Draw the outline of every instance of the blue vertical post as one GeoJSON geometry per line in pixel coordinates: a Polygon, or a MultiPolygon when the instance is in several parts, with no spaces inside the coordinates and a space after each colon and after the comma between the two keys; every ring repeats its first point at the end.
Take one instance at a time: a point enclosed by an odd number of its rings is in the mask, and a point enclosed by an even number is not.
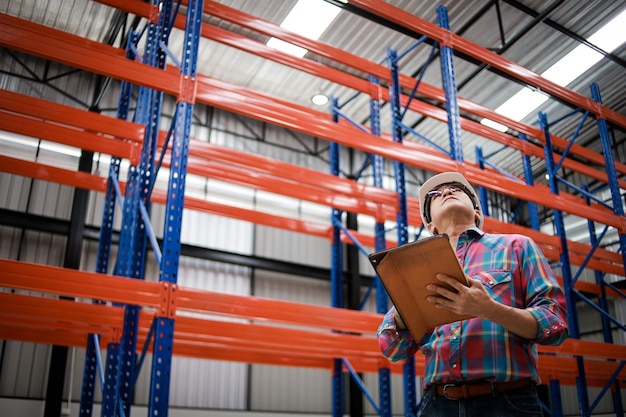
{"type": "MultiPolygon", "coordinates": [[[[402,111],[400,99],[401,93],[399,75],[397,51],[389,49],[388,54],[388,58],[391,70],[390,101],[392,113],[392,129],[393,141],[402,144],[403,130],[400,124],[402,111]]],[[[398,161],[394,161],[394,168],[398,208],[397,217],[398,245],[402,245],[408,243],[408,212],[406,194],[405,169],[404,163],[398,161]]],[[[405,416],[412,416],[417,408],[417,404],[415,380],[416,376],[415,360],[413,356],[406,361],[403,367],[405,410],[405,416]]]]}
{"type": "MultiPolygon", "coordinates": [[[[553,416],[561,416],[563,412],[561,396],[561,387],[560,382],[556,379],[551,379],[549,382],[551,405],[552,406],[553,416]]],[[[534,176],[532,170],[530,157],[526,155],[522,155],[522,162],[524,171],[525,181],[527,185],[534,186],[534,176]]],[[[540,230],[540,224],[537,204],[533,202],[527,202],[531,226],[535,230],[540,230]]],[[[520,139],[524,141],[528,141],[526,135],[520,134],[520,139]]]]}
{"type": "MultiPolygon", "coordinates": [[[[141,158],[139,167],[131,166],[129,170],[126,192],[123,208],[123,214],[118,256],[114,275],[137,279],[142,279],[146,252],[146,236],[139,209],[141,200],[149,207],[149,197],[147,187],[142,187],[142,184],[151,183],[154,172],[154,159],[158,129],[154,129],[160,114],[160,109],[154,102],[160,103],[162,95],[144,87],[139,89],[135,121],[146,126],[141,158]]],[[[129,415],[134,387],[137,334],[140,310],[138,306],[126,305],[125,310],[123,331],[120,344],[110,345],[107,350],[107,363],[103,393],[102,416],[116,416],[120,401],[125,415],[129,415]]],[[[164,66],[164,59],[159,58],[159,43],[166,21],[164,17],[167,7],[163,7],[157,23],[149,23],[144,62],[152,66],[164,66]]],[[[135,42],[139,41],[132,33],[130,38],[135,42]]],[[[158,0],[153,0],[153,6],[159,7],[158,0]]],[[[120,100],[125,99],[125,92],[121,93],[120,100]]]]}
{"type": "MultiPolygon", "coordinates": [[[[478,192],[481,205],[483,211],[483,215],[487,217],[490,216],[489,209],[489,202],[487,189],[483,187],[479,187],[478,192]]],[[[476,147],[475,149],[476,157],[480,170],[485,170],[485,159],[481,147],[476,147]]]]}
{"type": "MultiPolygon", "coordinates": [[[[153,183],[156,176],[155,164],[162,93],[145,87],[139,88],[135,121],[145,126],[145,132],[141,158],[139,167],[130,167],[124,204],[120,248],[115,274],[135,279],[143,279],[146,254],[146,232],[140,212],[140,204],[144,204],[148,213],[150,209],[150,188],[144,185],[153,183]]],[[[116,416],[120,402],[125,415],[129,417],[136,378],[136,363],[137,339],[140,310],[139,306],[125,305],[124,325],[118,356],[111,352],[107,354],[107,389],[111,389],[116,384],[115,395],[103,404],[103,416],[116,416]],[[118,370],[117,375],[113,375],[114,369],[118,370]]],[[[165,68],[165,54],[160,50],[159,43],[167,38],[166,28],[171,20],[172,1],[164,1],[152,0],[152,4],[160,10],[158,21],[149,23],[144,56],[144,62],[152,67],[165,68]]]]}
{"type": "MultiPolygon", "coordinates": [[[[571,338],[580,339],[580,332],[575,295],[573,291],[573,280],[563,216],[560,210],[553,209],[556,231],[560,239],[561,247],[560,259],[561,263],[561,269],[564,285],[568,311],[568,319],[571,338]]],[[[545,113],[540,112],[539,117],[540,125],[545,137],[544,151],[547,171],[549,176],[549,183],[552,193],[559,195],[556,169],[553,157],[553,150],[547,117],[545,113]]],[[[579,407],[582,415],[587,415],[589,409],[589,405],[583,357],[576,357],[577,361],[579,373],[576,378],[579,407]]]]}
{"type": "MultiPolygon", "coordinates": [[[[389,368],[379,368],[379,405],[381,417],[391,417],[392,413],[391,398],[391,377],[389,368]]],[[[381,136],[380,117],[380,102],[378,97],[370,97],[371,134],[377,136],[381,136]]],[[[379,188],[383,188],[383,158],[381,155],[371,154],[373,178],[373,185],[379,188]]],[[[376,276],[377,312],[383,314],[387,312],[389,308],[389,297],[380,279],[376,276]]],[[[375,250],[379,251],[386,248],[385,230],[385,223],[376,221],[375,226],[375,250]]],[[[378,86],[379,82],[376,77],[370,77],[370,82],[378,86]]]]}
{"type": "MultiPolygon", "coordinates": [[[[624,216],[624,209],[620,193],[620,189],[618,181],[618,176],[613,155],[613,151],[611,147],[607,123],[604,118],[597,116],[597,123],[602,145],[603,152],[605,160],[605,166],[609,182],[609,188],[611,192],[614,213],[619,216],[624,216]]],[[[626,269],[626,234],[619,233],[620,247],[620,251],[622,255],[623,263],[626,269]]],[[[602,100],[599,87],[596,83],[591,83],[591,89],[592,97],[595,102],[602,104],[602,100]]]]}
{"type": "MultiPolygon", "coordinates": [[[[534,186],[534,175],[533,175],[530,157],[527,155],[522,155],[522,160],[524,173],[526,184],[530,186],[534,186]]],[[[540,230],[540,222],[539,220],[537,204],[533,202],[527,202],[527,205],[532,228],[536,230],[540,230]]],[[[528,141],[526,135],[520,134],[520,139],[524,141],[528,141]]]]}
{"type": "MultiPolygon", "coordinates": [[[[461,162],[464,160],[461,140],[460,111],[458,104],[458,100],[453,52],[452,48],[446,45],[441,45],[440,50],[442,75],[444,91],[446,99],[446,108],[448,116],[448,127],[450,139],[451,155],[454,160],[461,162]]],[[[449,30],[447,9],[443,6],[438,6],[437,10],[439,26],[444,29],[449,30]]]]}
{"type": "MultiPolygon", "coordinates": [[[[98,244],[96,264],[96,273],[108,274],[110,252],[112,243],[114,218],[117,197],[113,182],[119,178],[121,159],[116,157],[111,157],[107,185],[107,189],[105,193],[104,204],[98,244]]],[[[92,415],[97,371],[97,356],[101,353],[95,341],[94,335],[89,335],[85,355],[83,377],[79,410],[79,417],[88,417],[92,415]]],[[[130,83],[122,82],[119,95],[117,117],[124,120],[128,118],[132,88],[130,83]]],[[[132,59],[134,54],[129,47],[126,58],[132,59]]],[[[116,340],[113,344],[120,344],[116,340]]]]}
{"type": "MultiPolygon", "coordinates": [[[[181,232],[190,137],[195,100],[198,51],[202,24],[203,0],[188,0],[187,17],[182,61],[180,70],[181,80],[172,140],[170,174],[168,186],[162,255],[160,269],[160,281],[173,284],[177,283],[181,243],[180,238],[181,232]]],[[[149,411],[149,416],[167,416],[169,404],[169,395],[174,328],[174,312],[167,309],[161,314],[157,314],[155,327],[151,376],[149,411]]],[[[168,285],[171,296],[176,285],[168,285]]]]}
{"type": "MultiPolygon", "coordinates": [[[[597,117],[597,124],[601,140],[605,163],[606,170],[609,182],[609,187],[611,194],[613,210],[616,215],[624,216],[624,210],[621,198],[617,172],[611,146],[607,123],[605,119],[601,117],[597,117]]],[[[612,393],[615,415],[623,415],[624,412],[619,381],[616,380],[612,393]]],[[[596,270],[596,282],[599,283],[602,291],[602,296],[600,300],[602,309],[608,313],[608,307],[605,296],[605,287],[600,273],[596,270]]],[[[605,340],[608,344],[613,342],[610,323],[608,319],[603,315],[602,320],[605,340]]],[[[626,269],[626,235],[619,232],[620,248],[619,252],[622,254],[623,264],[626,269]]],[[[595,102],[602,104],[602,100],[599,87],[596,83],[591,83],[591,89],[592,97],[595,102]]],[[[591,244],[596,246],[595,225],[592,221],[588,221],[591,237],[591,244]]]]}
{"type": "MultiPolygon", "coordinates": [[[[331,218],[332,230],[331,257],[331,306],[339,308],[343,307],[343,252],[341,240],[341,230],[340,228],[342,212],[336,208],[332,208],[331,218]]],[[[343,366],[341,358],[335,358],[333,361],[332,384],[332,413],[333,417],[342,417],[344,414],[344,397],[343,366]]],[[[339,176],[340,172],[340,146],[335,142],[330,142],[330,169],[332,175],[339,176]]],[[[338,107],[337,99],[334,96],[331,100],[331,105],[333,121],[338,123],[338,115],[336,111],[338,107]]]]}

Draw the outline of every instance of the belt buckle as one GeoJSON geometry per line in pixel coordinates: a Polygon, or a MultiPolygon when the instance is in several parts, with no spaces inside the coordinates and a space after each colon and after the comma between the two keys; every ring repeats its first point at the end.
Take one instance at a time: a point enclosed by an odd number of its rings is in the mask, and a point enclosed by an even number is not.
{"type": "Polygon", "coordinates": [[[457,386],[454,384],[445,384],[443,387],[443,395],[446,399],[451,400],[459,400],[459,398],[449,397],[448,398],[447,389],[451,387],[453,388],[457,386]]]}

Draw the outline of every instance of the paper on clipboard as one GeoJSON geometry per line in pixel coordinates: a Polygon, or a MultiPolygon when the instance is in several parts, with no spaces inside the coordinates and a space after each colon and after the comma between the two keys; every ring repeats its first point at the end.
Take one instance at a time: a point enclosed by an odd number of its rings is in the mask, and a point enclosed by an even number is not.
{"type": "Polygon", "coordinates": [[[437,293],[426,290],[426,286],[430,283],[442,286],[446,286],[434,276],[440,272],[455,278],[465,285],[469,285],[457,258],[446,235],[438,235],[393,248],[369,254],[369,259],[390,297],[392,302],[414,339],[419,340],[430,328],[440,325],[470,318],[472,316],[464,316],[442,309],[437,308],[431,303],[426,301],[426,297],[437,293]]]}

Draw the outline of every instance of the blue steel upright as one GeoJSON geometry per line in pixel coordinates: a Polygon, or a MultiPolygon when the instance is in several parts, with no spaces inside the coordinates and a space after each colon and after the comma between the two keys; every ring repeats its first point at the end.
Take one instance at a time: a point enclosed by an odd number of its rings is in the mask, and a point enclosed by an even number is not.
{"type": "MultiPolygon", "coordinates": [[[[568,245],[564,223],[563,215],[561,211],[554,209],[553,212],[556,232],[560,239],[561,247],[560,257],[561,265],[561,272],[564,285],[568,311],[568,319],[570,332],[570,336],[576,339],[580,339],[580,330],[577,311],[576,302],[572,289],[573,278],[571,270],[571,266],[568,249],[568,245]]],[[[554,161],[554,155],[547,117],[545,113],[539,111],[539,120],[541,128],[544,134],[545,142],[544,148],[546,167],[548,173],[550,188],[553,194],[559,195],[557,176],[557,171],[554,161]]],[[[583,357],[576,357],[579,373],[576,378],[576,382],[578,394],[578,399],[581,415],[587,415],[589,408],[589,403],[583,357]]]]}
{"type": "MultiPolygon", "coordinates": [[[[606,170],[609,182],[609,187],[611,194],[613,210],[616,215],[624,216],[624,209],[621,197],[620,188],[618,181],[618,174],[615,165],[607,123],[603,117],[597,117],[597,124],[601,140],[605,163],[606,170]]],[[[624,410],[621,395],[620,382],[617,380],[614,384],[615,389],[612,393],[613,397],[614,410],[617,415],[623,415],[624,410]]],[[[619,233],[620,248],[617,252],[621,252],[623,265],[626,267],[626,234],[619,233]]],[[[602,105],[602,100],[599,87],[596,83],[592,83],[590,87],[593,100],[602,105]]],[[[603,324],[605,340],[608,344],[613,342],[610,325],[605,317],[603,317],[603,324]]],[[[589,222],[592,244],[596,244],[595,239],[594,226],[593,222],[589,222]]],[[[608,307],[606,304],[606,298],[603,296],[600,301],[604,303],[603,306],[604,310],[608,312],[608,307]]],[[[598,275],[596,271],[596,282],[602,281],[598,275]]],[[[601,285],[602,291],[604,296],[605,286],[601,285]]]]}
{"type": "MultiPolygon", "coordinates": [[[[331,253],[331,303],[332,307],[340,308],[343,307],[343,250],[341,240],[341,229],[337,225],[341,224],[342,211],[333,207],[331,215],[332,232],[331,253]]],[[[333,417],[342,417],[344,414],[344,394],[343,371],[343,363],[341,358],[335,358],[333,361],[332,382],[331,386],[332,392],[332,413],[333,417]]],[[[335,142],[330,142],[330,170],[332,175],[338,176],[340,173],[340,145],[335,142]]],[[[331,106],[333,112],[332,116],[334,122],[338,122],[338,113],[334,110],[338,108],[337,99],[333,96],[331,106]]]]}
{"type": "MultiPolygon", "coordinates": [[[[160,281],[169,283],[170,297],[174,297],[177,280],[180,254],[182,221],[190,137],[196,90],[197,58],[202,24],[203,0],[188,0],[187,17],[183,48],[183,54],[180,71],[181,77],[181,90],[177,99],[177,106],[172,139],[170,173],[167,196],[162,255],[160,269],[160,281]]],[[[150,389],[149,416],[168,416],[172,353],[174,337],[174,311],[168,309],[156,314],[150,389]]]]}
{"type": "MultiPolygon", "coordinates": [[[[388,58],[391,71],[390,100],[392,115],[392,132],[393,142],[402,143],[403,137],[403,130],[400,123],[402,118],[402,108],[400,100],[401,93],[399,75],[398,60],[397,51],[389,49],[388,54],[388,58]]],[[[408,215],[405,174],[405,164],[398,161],[394,161],[394,167],[396,190],[398,205],[398,211],[396,216],[398,235],[398,246],[408,243],[408,215]]],[[[413,416],[417,408],[416,383],[415,385],[416,373],[415,359],[413,355],[404,363],[403,370],[405,401],[405,415],[408,417],[413,416]]]]}
{"type": "MultiPolygon", "coordinates": [[[[139,209],[141,201],[149,211],[150,189],[142,185],[154,182],[155,173],[154,164],[158,135],[158,125],[162,94],[142,86],[139,90],[134,121],[145,126],[145,131],[141,158],[139,167],[130,166],[123,208],[122,225],[117,263],[113,274],[135,279],[144,279],[143,275],[146,253],[146,233],[139,209]]],[[[122,412],[129,417],[134,388],[138,325],[140,310],[139,306],[127,305],[125,309],[123,334],[119,345],[110,345],[107,350],[107,362],[103,393],[102,416],[113,417],[122,412]]],[[[165,67],[165,57],[159,47],[160,42],[167,39],[166,27],[171,19],[171,2],[163,3],[157,0],[152,0],[152,6],[160,10],[158,22],[148,22],[148,28],[143,61],[146,65],[161,68],[165,67]]],[[[130,33],[131,46],[136,46],[139,40],[136,34],[130,33]]],[[[125,84],[120,96],[120,104],[128,91],[125,84]]]]}
{"type": "MultiPolygon", "coordinates": [[[[100,231],[96,262],[96,273],[108,274],[110,252],[112,243],[115,210],[117,199],[114,183],[119,177],[121,158],[111,157],[100,231]]],[[[89,334],[85,355],[79,413],[79,417],[91,417],[93,410],[93,405],[98,367],[97,367],[100,351],[95,335],[89,334]]],[[[122,81],[118,103],[117,117],[126,121],[129,113],[132,85],[122,81]]],[[[106,348],[112,350],[119,349],[119,341],[114,341],[106,348]]],[[[127,53],[127,58],[132,59],[134,53],[128,48],[127,53]]]]}
{"type": "MultiPolygon", "coordinates": [[[[615,165],[607,123],[603,117],[597,117],[597,123],[602,145],[603,152],[605,160],[605,164],[613,206],[613,210],[616,215],[624,216],[624,209],[620,192],[620,187],[618,181],[618,174],[615,165]]],[[[620,247],[619,251],[622,255],[623,264],[626,269],[626,234],[619,233],[620,247]]],[[[595,102],[602,104],[602,100],[599,87],[595,82],[591,86],[592,97],[595,102]]]]}
{"type": "MultiPolygon", "coordinates": [[[[379,405],[381,417],[391,417],[392,413],[391,398],[391,377],[389,368],[381,368],[379,371],[379,405]]],[[[371,134],[377,136],[381,136],[380,115],[380,102],[378,97],[370,97],[371,134]]],[[[371,154],[373,178],[373,185],[379,188],[383,188],[383,163],[384,159],[381,155],[371,154]]],[[[389,308],[389,297],[380,279],[376,276],[377,312],[382,314],[386,313],[389,308]]],[[[385,228],[385,223],[376,221],[375,226],[375,250],[380,251],[386,249],[385,228]]],[[[370,77],[370,82],[378,85],[378,80],[374,77],[370,77]]]]}
{"type": "MultiPolygon", "coordinates": [[[[446,107],[448,118],[448,125],[450,145],[450,154],[453,159],[460,162],[464,161],[461,139],[460,114],[458,103],[458,99],[453,52],[452,48],[446,45],[440,45],[441,65],[443,84],[446,101],[446,107]]],[[[438,22],[441,28],[449,30],[447,9],[443,6],[438,6],[437,10],[438,18],[438,22]]]]}

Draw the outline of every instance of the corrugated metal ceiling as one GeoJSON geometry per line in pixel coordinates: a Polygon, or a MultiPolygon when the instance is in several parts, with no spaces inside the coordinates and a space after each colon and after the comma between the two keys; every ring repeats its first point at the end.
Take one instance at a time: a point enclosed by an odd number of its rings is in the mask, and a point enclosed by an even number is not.
{"type": "MultiPolygon", "coordinates": [[[[442,0],[438,2],[394,0],[388,2],[423,19],[437,24],[437,5],[447,6],[451,30],[477,44],[498,52],[505,46],[502,56],[540,73],[581,43],[573,37],[586,38],[626,7],[626,1],[589,0],[565,1],[524,0],[520,1],[442,0]]],[[[198,69],[201,73],[298,104],[313,107],[309,98],[320,89],[345,100],[354,94],[346,88],[268,60],[204,39],[201,44],[198,69]]],[[[81,0],[5,0],[0,3],[0,11],[101,42],[109,42],[119,15],[114,9],[96,2],[81,0]]],[[[344,9],[322,36],[321,41],[377,63],[385,61],[388,47],[404,52],[416,39],[344,9]]],[[[494,110],[520,88],[518,84],[457,56],[455,63],[459,95],[494,110]]],[[[613,53],[615,59],[605,58],[567,87],[589,97],[589,84],[594,81],[600,85],[605,105],[626,115],[626,44],[613,53]]],[[[296,0],[266,0],[262,1],[222,0],[222,4],[279,25],[296,0]]],[[[425,120],[419,115],[409,115],[405,121],[425,136],[447,148],[448,128],[440,122],[425,120]]],[[[401,63],[401,72],[415,76],[424,65],[432,46],[423,44],[407,55],[401,63]]],[[[502,146],[463,132],[464,152],[468,160],[474,160],[474,147],[480,143],[488,154],[502,146]]],[[[268,40],[266,36],[207,15],[204,21],[261,42],[268,40]]],[[[345,110],[355,121],[366,122],[369,112],[368,101],[364,98],[351,103],[345,110]]],[[[519,158],[505,152],[496,158],[495,163],[506,164],[505,169],[520,175],[519,158]]],[[[438,87],[442,85],[439,63],[437,59],[428,69],[422,81],[438,87]]],[[[555,118],[564,114],[568,109],[552,100],[541,107],[555,118]]],[[[181,32],[175,30],[170,39],[170,46],[174,51],[182,45],[181,32]]],[[[558,129],[564,133],[571,134],[575,120],[558,129]]],[[[383,130],[389,130],[389,117],[383,110],[383,130]]],[[[581,141],[593,141],[597,134],[591,131],[581,141]]],[[[534,114],[524,121],[531,123],[537,118],[534,114]]],[[[129,17],[124,20],[126,30],[131,21],[129,17]]],[[[624,132],[618,132],[618,141],[623,140],[624,132]]],[[[309,57],[320,62],[329,63],[318,57],[309,57]]],[[[121,37],[118,33],[115,45],[119,46],[121,37]]]]}

